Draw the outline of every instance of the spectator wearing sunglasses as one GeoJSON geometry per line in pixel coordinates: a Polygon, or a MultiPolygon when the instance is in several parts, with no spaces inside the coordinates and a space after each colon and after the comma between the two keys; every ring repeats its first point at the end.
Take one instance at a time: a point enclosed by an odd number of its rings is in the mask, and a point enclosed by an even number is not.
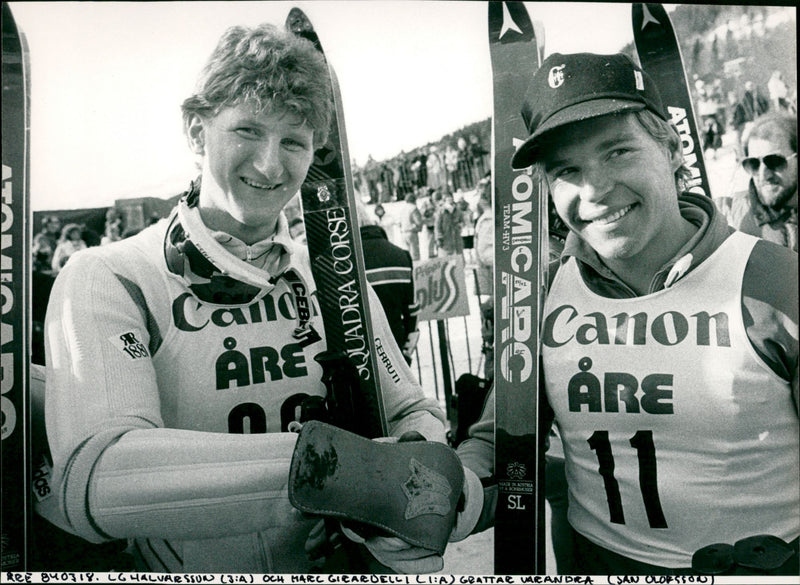
{"type": "Polygon", "coordinates": [[[738,230],[798,251],[798,204],[797,119],[795,115],[784,113],[771,113],[758,118],[743,138],[742,146],[745,157],[741,160],[742,168],[749,174],[750,179],[747,190],[717,200],[717,204],[727,218],[730,225],[738,230]]]}

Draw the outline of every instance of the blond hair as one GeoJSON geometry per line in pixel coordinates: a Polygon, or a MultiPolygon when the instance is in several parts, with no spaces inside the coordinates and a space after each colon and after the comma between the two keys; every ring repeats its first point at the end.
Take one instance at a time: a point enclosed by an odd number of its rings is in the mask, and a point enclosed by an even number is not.
{"type": "Polygon", "coordinates": [[[285,110],[297,115],[313,129],[315,147],[322,146],[327,140],[333,113],[332,94],[327,66],[323,56],[310,41],[266,23],[254,28],[239,26],[229,28],[222,36],[198,79],[195,93],[184,101],[182,107],[184,122],[187,126],[193,115],[213,118],[222,108],[235,106],[245,102],[254,104],[260,111],[272,112],[285,110]]]}

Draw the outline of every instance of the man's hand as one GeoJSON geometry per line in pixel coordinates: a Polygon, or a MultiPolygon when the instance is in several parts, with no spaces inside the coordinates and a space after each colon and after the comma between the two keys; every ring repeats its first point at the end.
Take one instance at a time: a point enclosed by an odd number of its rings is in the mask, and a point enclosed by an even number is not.
{"type": "MultiPolygon", "coordinates": [[[[422,574],[442,571],[444,565],[443,556],[432,550],[414,545],[392,536],[363,536],[356,532],[357,528],[349,528],[343,524],[342,533],[351,540],[364,545],[380,563],[399,573],[410,574],[422,574]]],[[[458,506],[459,511],[449,541],[454,542],[462,540],[471,534],[481,515],[483,504],[483,489],[479,478],[470,470],[465,468],[465,481],[461,499],[458,506]]],[[[399,441],[410,440],[404,435],[399,441]]]]}
{"type": "MultiPolygon", "coordinates": [[[[342,533],[354,542],[364,545],[377,561],[398,573],[413,574],[422,574],[440,571],[443,567],[443,557],[432,550],[416,546],[396,537],[388,536],[380,536],[366,537],[342,524],[342,533]]],[[[375,439],[380,442],[408,442],[425,441],[425,437],[415,431],[408,431],[399,438],[387,437],[375,439]]]]}
{"type": "Polygon", "coordinates": [[[402,354],[410,366],[412,360],[413,354],[418,342],[419,336],[420,334],[418,329],[409,333],[409,334],[406,340],[401,349],[402,354]]]}
{"type": "Polygon", "coordinates": [[[464,539],[470,535],[475,528],[482,514],[484,503],[484,491],[482,483],[476,474],[470,469],[465,467],[464,470],[465,477],[461,499],[458,506],[458,512],[454,526],[449,538],[449,542],[457,542],[464,539]]]}
{"type": "Polygon", "coordinates": [[[364,544],[377,561],[398,573],[411,574],[421,574],[437,572],[442,570],[444,564],[442,556],[435,551],[413,545],[397,537],[383,536],[364,538],[342,524],[342,531],[345,536],[356,543],[364,544]]]}
{"type": "MultiPolygon", "coordinates": [[[[363,543],[378,561],[397,571],[426,572],[441,569],[443,562],[441,557],[453,530],[460,509],[459,501],[463,499],[464,469],[454,450],[441,443],[428,442],[417,432],[409,432],[399,439],[390,438],[369,440],[318,421],[310,421],[303,426],[295,448],[289,477],[289,498],[293,505],[303,512],[341,521],[346,525],[351,540],[363,543]]],[[[311,538],[310,549],[317,548],[320,538],[311,538]]]]}

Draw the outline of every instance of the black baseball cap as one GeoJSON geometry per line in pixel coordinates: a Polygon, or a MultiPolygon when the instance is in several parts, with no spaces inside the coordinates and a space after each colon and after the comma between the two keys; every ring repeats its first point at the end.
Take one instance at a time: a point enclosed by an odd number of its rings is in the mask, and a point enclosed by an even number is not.
{"type": "Polygon", "coordinates": [[[663,119],[668,120],[660,95],[653,80],[625,54],[603,55],[588,53],[566,54],[554,53],[546,58],[531,80],[522,108],[522,115],[530,136],[517,149],[512,158],[511,164],[514,169],[526,168],[537,161],[538,155],[538,140],[543,134],[566,124],[609,114],[648,109],[663,119]]]}

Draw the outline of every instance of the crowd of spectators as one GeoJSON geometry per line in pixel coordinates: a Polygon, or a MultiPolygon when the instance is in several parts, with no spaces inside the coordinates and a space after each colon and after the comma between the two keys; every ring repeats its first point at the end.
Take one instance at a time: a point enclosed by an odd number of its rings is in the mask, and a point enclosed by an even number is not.
{"type": "MultiPolygon", "coordinates": [[[[709,83],[694,75],[693,96],[703,141],[703,150],[708,160],[713,160],[724,145],[732,150],[735,161],[734,173],[743,172],[747,177],[746,188],[734,188],[728,192],[711,192],[717,207],[735,229],[766,239],[797,250],[797,116],[797,92],[789,87],[781,71],[774,70],[765,88],[747,79],[739,88],[727,92],[727,99],[723,100],[723,82],[718,77],[709,83]]],[[[735,184],[732,176],[729,184],[735,184]]]]}
{"type": "Polygon", "coordinates": [[[454,192],[474,189],[479,180],[486,174],[489,168],[488,151],[484,146],[478,132],[470,132],[452,139],[418,148],[409,153],[402,152],[389,160],[378,162],[370,156],[363,166],[353,164],[352,169],[356,188],[368,202],[373,204],[404,200],[408,194],[418,195],[419,190],[432,189],[442,192],[447,191],[454,192]]]}
{"type": "MultiPolygon", "coordinates": [[[[44,364],[43,328],[47,304],[54,281],[60,271],[75,254],[90,247],[109,244],[130,237],[140,230],[126,227],[122,212],[113,206],[106,211],[102,236],[84,222],[64,221],[56,214],[48,213],[41,218],[40,231],[33,236],[31,244],[32,312],[32,362],[38,364],[44,364]]],[[[147,219],[148,225],[158,221],[161,217],[155,214],[147,219]]]]}
{"type": "Polygon", "coordinates": [[[749,80],[725,92],[726,82],[716,76],[708,82],[695,74],[692,90],[698,125],[702,134],[702,147],[706,156],[712,159],[723,146],[723,137],[729,133],[730,143],[739,159],[743,154],[741,146],[743,137],[755,119],[769,112],[797,113],[797,99],[796,92],[790,93],[782,72],[775,69],[770,78],[766,89],[749,80]]]}
{"type": "Polygon", "coordinates": [[[489,189],[489,176],[484,176],[472,189],[451,191],[450,189],[422,188],[407,195],[402,203],[394,202],[378,203],[372,208],[378,224],[385,229],[391,241],[409,251],[415,261],[447,256],[463,255],[466,264],[473,268],[477,261],[475,250],[475,231],[476,223],[483,210],[478,204],[479,194],[489,189]]]}

